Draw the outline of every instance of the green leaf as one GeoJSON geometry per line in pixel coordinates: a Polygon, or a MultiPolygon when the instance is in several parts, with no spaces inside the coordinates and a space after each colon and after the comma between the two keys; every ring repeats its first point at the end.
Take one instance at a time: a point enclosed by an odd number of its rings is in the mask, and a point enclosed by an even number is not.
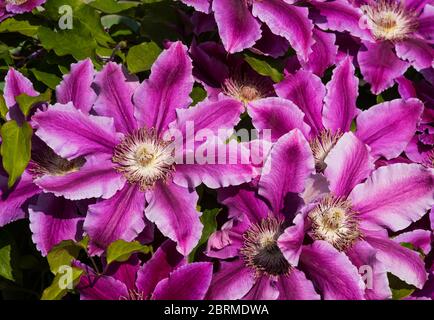
{"type": "Polygon", "coordinates": [[[57,21],[60,19],[63,13],[59,13],[59,8],[66,5],[72,8],[73,27],[72,30],[64,30],[74,32],[78,27],[86,29],[98,43],[104,46],[107,46],[114,43],[109,34],[106,33],[101,23],[100,13],[93,8],[85,3],[85,1],[79,0],[52,0],[47,2],[44,7],[52,20],[57,21]]]}
{"type": "Polygon", "coordinates": [[[107,13],[112,14],[117,13],[136,7],[141,3],[137,1],[127,1],[105,0],[96,0],[94,1],[89,3],[89,5],[105,13],[107,13]]]}
{"type": "Polygon", "coordinates": [[[131,47],[129,51],[126,59],[128,67],[128,69],[131,73],[135,73],[149,70],[154,62],[162,51],[155,42],[147,42],[131,47]]]}
{"type": "Polygon", "coordinates": [[[200,219],[204,227],[203,228],[202,235],[197,245],[190,254],[189,257],[189,261],[192,262],[194,261],[197,250],[204,244],[207,242],[211,234],[216,231],[217,227],[217,223],[216,218],[219,213],[222,210],[219,208],[216,208],[212,209],[205,209],[200,219]]]}
{"type": "Polygon", "coordinates": [[[141,252],[147,254],[152,252],[152,248],[149,246],[143,245],[136,241],[131,242],[127,242],[123,240],[117,240],[109,245],[107,249],[107,265],[115,261],[119,262],[123,262],[128,260],[130,256],[134,253],[141,252]]]}
{"type": "Polygon", "coordinates": [[[16,100],[20,108],[20,109],[26,117],[27,117],[32,107],[33,106],[38,103],[45,102],[49,102],[51,99],[51,90],[47,89],[45,93],[38,95],[40,96],[29,96],[26,94],[21,94],[15,98],[17,99],[16,100]]]}
{"type": "Polygon", "coordinates": [[[83,249],[82,245],[71,240],[66,240],[57,245],[48,253],[47,258],[51,271],[55,275],[66,266],[71,266],[72,260],[77,258],[79,254],[81,249],[83,249]]]}
{"type": "Polygon", "coordinates": [[[270,62],[265,61],[247,54],[245,54],[244,57],[245,61],[258,73],[261,75],[265,76],[269,76],[274,82],[279,82],[284,78],[283,73],[279,71],[276,65],[272,67],[272,63],[270,62]]]}
{"type": "Polygon", "coordinates": [[[38,30],[38,35],[42,46],[47,50],[54,50],[55,53],[60,56],[71,55],[77,60],[82,60],[88,57],[94,57],[94,52],[97,47],[97,43],[89,31],[79,26],[78,21],[75,25],[73,30],[61,30],[56,32],[46,27],[41,26],[38,30]]]}
{"type": "Polygon", "coordinates": [[[409,296],[415,291],[416,287],[413,286],[408,284],[397,277],[390,273],[387,274],[388,277],[389,283],[392,293],[392,299],[397,300],[399,300],[409,296]]]}
{"type": "Polygon", "coordinates": [[[0,234],[0,277],[2,277],[12,281],[16,281],[15,280],[13,273],[12,252],[13,242],[13,238],[4,232],[0,234]]]}
{"type": "Polygon", "coordinates": [[[31,25],[29,21],[25,20],[17,20],[14,18],[9,18],[0,23],[0,33],[9,32],[17,32],[26,36],[33,37],[37,34],[38,26],[36,25],[31,25]]]}
{"type": "MultiPolygon", "coordinates": [[[[62,273],[58,273],[53,280],[52,284],[47,288],[44,291],[42,295],[41,300],[60,300],[66,295],[69,290],[68,288],[64,286],[66,280],[67,282],[66,274],[62,273]],[[63,284],[63,286],[60,285],[63,284]]],[[[78,268],[72,267],[71,270],[71,277],[72,285],[72,289],[77,285],[80,278],[84,271],[78,268]]],[[[67,273],[68,271],[64,272],[67,273]]]]}
{"type": "Polygon", "coordinates": [[[355,120],[353,120],[351,124],[350,130],[351,132],[355,132],[357,129],[357,125],[355,120]]]}
{"type": "Polygon", "coordinates": [[[376,96],[376,102],[377,104],[381,103],[385,101],[382,95],[380,94],[376,96]]]}
{"type": "Polygon", "coordinates": [[[42,71],[35,69],[30,69],[30,70],[36,78],[36,79],[40,81],[50,88],[54,90],[55,90],[57,85],[61,82],[62,79],[56,75],[52,73],[42,71]]]}
{"type": "Polygon", "coordinates": [[[193,106],[202,101],[207,97],[207,94],[204,88],[200,86],[195,86],[192,91],[190,95],[190,96],[192,99],[193,100],[191,105],[193,106]]]}
{"type": "Polygon", "coordinates": [[[26,121],[21,127],[13,120],[6,123],[1,127],[0,132],[2,139],[2,143],[0,149],[0,154],[2,155],[3,167],[9,175],[8,183],[9,189],[13,186],[18,178],[19,178],[29,163],[31,154],[31,146],[32,128],[26,121]]]}
{"type": "Polygon", "coordinates": [[[0,96],[0,117],[4,120],[6,120],[6,116],[8,112],[9,111],[7,106],[5,102],[5,100],[3,96],[0,96]]]}

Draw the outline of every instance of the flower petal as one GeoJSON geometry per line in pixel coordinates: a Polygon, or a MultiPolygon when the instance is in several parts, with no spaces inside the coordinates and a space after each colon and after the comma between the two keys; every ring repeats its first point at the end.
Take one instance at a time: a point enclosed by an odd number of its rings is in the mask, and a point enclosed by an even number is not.
{"type": "Polygon", "coordinates": [[[363,28],[363,24],[361,24],[363,14],[361,10],[351,5],[349,1],[341,0],[335,0],[333,1],[311,1],[314,8],[318,10],[320,15],[315,20],[315,24],[324,30],[330,30],[342,32],[347,31],[352,35],[364,39],[369,40],[373,38],[367,28],[363,28]]]}
{"type": "Polygon", "coordinates": [[[80,293],[80,300],[118,300],[123,299],[127,300],[129,298],[129,294],[128,289],[126,285],[120,281],[108,276],[103,275],[101,276],[96,275],[89,267],[85,267],[86,274],[82,275],[79,283],[77,286],[77,288],[80,293]]]}
{"type": "Polygon", "coordinates": [[[61,176],[44,175],[36,179],[35,183],[46,192],[50,192],[58,196],[63,196],[68,199],[72,200],[76,200],[101,197],[106,199],[114,195],[118,190],[122,189],[125,183],[125,178],[119,173],[114,170],[113,165],[110,158],[104,156],[89,156],[83,166],[79,171],[74,172],[61,176]]]}
{"type": "Polygon", "coordinates": [[[314,43],[312,32],[313,28],[313,24],[308,18],[308,9],[292,5],[284,1],[274,0],[270,0],[266,1],[253,1],[252,13],[267,25],[274,34],[281,36],[287,39],[299,56],[300,60],[307,61],[309,55],[312,50],[312,46],[314,43]]]}
{"type": "Polygon", "coordinates": [[[271,130],[271,137],[272,141],[277,141],[282,136],[293,129],[299,129],[305,137],[309,136],[310,129],[308,125],[304,123],[303,119],[305,115],[294,103],[287,99],[271,97],[270,98],[260,99],[249,103],[247,110],[249,115],[252,119],[253,124],[255,128],[261,131],[266,130],[271,130]]]}
{"type": "Polygon", "coordinates": [[[162,182],[158,182],[151,190],[146,193],[146,199],[148,203],[145,212],[146,216],[151,222],[155,223],[160,231],[166,236],[177,243],[177,250],[184,255],[188,255],[197,244],[201,236],[202,232],[203,226],[199,218],[201,213],[196,210],[198,198],[196,191],[190,191],[186,188],[178,186],[172,182],[166,183],[162,182]]]}
{"type": "Polygon", "coordinates": [[[255,188],[248,185],[243,185],[238,187],[232,187],[219,190],[218,196],[218,200],[228,208],[230,218],[239,218],[245,215],[251,223],[257,223],[268,217],[269,209],[265,203],[258,195],[255,188]]]}
{"type": "Polygon", "coordinates": [[[17,220],[25,218],[25,213],[21,206],[29,199],[35,195],[41,192],[40,188],[33,183],[33,178],[31,174],[26,171],[22,174],[20,180],[16,184],[12,191],[7,191],[7,178],[0,176],[0,227],[17,220]]]}
{"type": "Polygon", "coordinates": [[[198,262],[196,263],[192,263],[179,267],[169,275],[169,277],[159,282],[156,287],[152,296],[152,300],[202,300],[204,297],[208,289],[211,282],[213,268],[211,263],[207,262],[198,262]]]}
{"type": "Polygon", "coordinates": [[[430,254],[431,248],[431,232],[427,230],[418,229],[408,232],[402,233],[394,238],[392,239],[398,243],[408,243],[412,244],[414,248],[420,250],[426,255],[430,254]]]}
{"type": "Polygon", "coordinates": [[[422,288],[427,279],[427,273],[425,269],[423,261],[417,253],[398,244],[391,240],[368,234],[365,234],[365,240],[377,250],[377,257],[384,265],[387,271],[392,273],[409,284],[413,285],[420,289],[422,288]]]}
{"type": "Polygon", "coordinates": [[[302,269],[322,294],[323,298],[327,300],[364,300],[364,284],[358,272],[357,268],[353,265],[345,254],[336,250],[332,245],[324,241],[315,241],[312,245],[304,246],[300,259],[302,269]]]}
{"type": "Polygon", "coordinates": [[[313,38],[315,42],[312,47],[312,51],[308,59],[307,63],[302,63],[303,69],[311,71],[320,77],[322,77],[327,68],[335,64],[338,51],[338,47],[335,45],[336,37],[333,33],[324,32],[314,27],[313,34],[313,38]]]}
{"type": "Polygon", "coordinates": [[[419,120],[423,110],[423,103],[417,99],[411,99],[405,100],[398,99],[389,101],[376,105],[361,113],[357,118],[357,127],[356,136],[371,148],[371,153],[374,157],[378,157],[382,156],[389,160],[398,157],[404,150],[414,135],[419,120]]]}
{"type": "Polygon", "coordinates": [[[434,200],[434,179],[432,170],[428,169],[416,164],[399,164],[399,163],[381,167],[374,171],[367,181],[355,187],[349,197],[352,200],[353,208],[360,213],[362,219],[368,220],[381,226],[387,227],[394,231],[398,231],[405,228],[422,217],[433,204],[434,200]]]}
{"type": "Polygon", "coordinates": [[[167,127],[169,123],[175,120],[176,116],[175,112],[176,108],[187,108],[192,101],[189,95],[192,90],[194,81],[192,74],[192,65],[191,60],[188,56],[186,47],[180,42],[174,42],[168,50],[163,51],[153,65],[149,79],[144,81],[137,89],[134,95],[135,115],[140,127],[145,126],[149,128],[154,128],[161,134],[167,127]]]}
{"type": "Polygon", "coordinates": [[[330,189],[335,196],[340,197],[346,197],[353,189],[356,185],[368,177],[374,168],[374,163],[373,159],[370,155],[368,147],[350,132],[348,132],[341,137],[325,159],[327,166],[324,173],[330,183],[330,189]]]}
{"type": "Polygon", "coordinates": [[[176,244],[168,239],[162,244],[152,256],[150,260],[145,263],[140,269],[137,274],[136,287],[146,296],[150,296],[159,282],[169,276],[169,274],[177,268],[187,263],[187,259],[176,251],[176,244]]]}
{"type": "Polygon", "coordinates": [[[243,298],[253,287],[256,281],[253,273],[249,268],[245,267],[243,259],[237,259],[230,262],[221,262],[220,269],[214,274],[206,299],[215,300],[235,300],[243,298]]]}
{"type": "Polygon", "coordinates": [[[124,188],[116,193],[114,196],[107,200],[103,200],[95,204],[89,206],[88,212],[84,224],[84,229],[90,238],[90,250],[92,254],[99,254],[113,242],[120,239],[127,241],[132,241],[144,228],[144,207],[145,201],[144,196],[137,186],[126,184],[124,188]]]}
{"type": "MultiPolygon", "coordinates": [[[[181,133],[184,138],[185,138],[187,147],[189,142],[194,143],[195,140],[202,136],[201,132],[207,136],[212,135],[218,136],[219,132],[231,131],[240,120],[240,116],[244,109],[243,104],[235,99],[224,97],[220,97],[219,101],[214,101],[206,100],[199,103],[193,108],[183,109],[178,109],[176,112],[177,117],[176,124],[170,126],[171,130],[176,129],[181,132],[174,132],[177,134],[181,133]]],[[[227,139],[226,135],[223,139],[227,139]]]]}
{"type": "Polygon", "coordinates": [[[355,70],[350,57],[348,55],[344,60],[339,63],[333,72],[332,78],[326,87],[327,91],[327,94],[324,100],[323,118],[323,122],[326,128],[330,129],[334,132],[340,131],[345,132],[350,130],[351,124],[358,111],[356,104],[358,93],[358,84],[359,82],[357,76],[354,74],[355,70]]]}
{"type": "Polygon", "coordinates": [[[4,98],[7,106],[10,108],[16,104],[15,98],[21,94],[25,94],[29,96],[38,96],[38,92],[34,90],[33,85],[29,79],[28,79],[22,74],[18,71],[12,68],[10,68],[5,78],[4,94],[4,98]]]}
{"type": "Polygon", "coordinates": [[[311,127],[311,136],[315,136],[319,134],[324,127],[322,123],[322,116],[323,100],[326,94],[325,87],[322,83],[321,79],[309,71],[301,70],[293,75],[288,75],[284,80],[277,84],[275,86],[276,93],[281,97],[290,100],[301,109],[305,116],[304,119],[307,124],[311,127]]]}
{"type": "Polygon", "coordinates": [[[314,162],[310,147],[307,141],[299,130],[295,129],[281,137],[274,145],[266,161],[265,166],[267,173],[263,173],[259,182],[259,194],[269,200],[271,205],[275,212],[279,212],[284,207],[285,199],[288,193],[299,193],[303,191],[306,179],[314,170],[314,162]]]}
{"type": "Polygon", "coordinates": [[[366,282],[365,295],[366,299],[373,300],[384,300],[392,298],[392,293],[389,287],[389,283],[386,270],[381,261],[379,261],[376,255],[377,251],[364,240],[359,240],[353,244],[351,248],[346,251],[346,253],[354,265],[358,268],[360,273],[366,282]]]}
{"type": "Polygon", "coordinates": [[[208,0],[180,0],[184,3],[192,7],[197,11],[199,11],[205,13],[209,13],[210,9],[210,1],[208,0]]]}
{"type": "Polygon", "coordinates": [[[176,165],[176,171],[174,177],[174,182],[179,185],[185,187],[194,188],[203,183],[208,187],[214,189],[222,187],[235,186],[250,181],[257,175],[257,171],[254,165],[258,165],[262,163],[262,156],[252,151],[252,146],[240,143],[232,139],[227,143],[217,139],[217,141],[205,141],[200,147],[186,153],[186,159],[185,163],[180,163],[176,165]]]}
{"type": "Polygon", "coordinates": [[[434,57],[434,50],[429,42],[419,39],[414,38],[401,41],[395,44],[396,53],[399,58],[409,61],[414,68],[419,71],[427,68],[431,68],[433,63],[434,57]]]}
{"type": "Polygon", "coordinates": [[[276,286],[279,291],[279,300],[320,300],[320,295],[317,294],[311,281],[307,279],[304,273],[294,268],[290,272],[288,275],[278,277],[276,284],[276,286]]]}
{"type": "Polygon", "coordinates": [[[279,295],[279,292],[275,285],[273,280],[268,276],[261,276],[256,279],[255,284],[247,294],[243,298],[243,300],[276,300],[279,295]]]}
{"type": "Polygon", "coordinates": [[[359,52],[357,57],[363,77],[367,82],[371,84],[371,90],[374,94],[378,94],[394,85],[394,79],[404,74],[409,66],[409,63],[403,61],[398,58],[393,51],[393,47],[390,43],[386,42],[373,43],[365,42],[364,47],[359,52]]]}
{"type": "Polygon", "coordinates": [[[214,16],[216,21],[221,39],[226,50],[230,53],[239,52],[254,45],[257,40],[261,38],[261,32],[260,25],[257,20],[253,17],[244,1],[222,0],[212,0],[212,8],[214,12],[214,16]]]}
{"type": "Polygon", "coordinates": [[[77,213],[77,208],[75,204],[62,198],[57,198],[50,194],[41,194],[38,199],[38,203],[29,207],[30,228],[32,232],[32,238],[38,250],[45,256],[56,245],[65,240],[69,240],[80,241],[82,234],[81,228],[84,218],[77,213]]]}
{"type": "Polygon", "coordinates": [[[71,65],[70,73],[63,76],[63,80],[56,88],[56,93],[57,103],[66,104],[71,101],[75,107],[87,114],[91,109],[96,99],[96,94],[91,86],[94,79],[94,67],[91,60],[87,59],[71,65]]]}
{"type": "Polygon", "coordinates": [[[121,65],[111,62],[104,66],[104,68],[95,76],[95,84],[97,85],[98,95],[94,108],[98,115],[106,116],[113,118],[116,130],[123,133],[132,133],[137,127],[136,121],[134,117],[134,107],[132,101],[132,97],[135,90],[138,85],[138,81],[135,77],[128,75],[121,65]]]}
{"type": "Polygon", "coordinates": [[[65,105],[57,104],[51,107],[46,111],[38,111],[32,118],[37,127],[36,135],[40,138],[58,154],[63,158],[72,159],[85,155],[96,153],[105,153],[112,154],[114,147],[119,141],[114,128],[113,119],[85,114],[81,111],[75,108],[71,102],[65,105]]]}
{"type": "Polygon", "coordinates": [[[305,222],[306,214],[300,213],[294,218],[293,225],[285,229],[282,235],[278,238],[277,244],[280,250],[284,256],[291,266],[297,266],[302,249],[303,242],[305,237],[306,226],[305,222]]]}

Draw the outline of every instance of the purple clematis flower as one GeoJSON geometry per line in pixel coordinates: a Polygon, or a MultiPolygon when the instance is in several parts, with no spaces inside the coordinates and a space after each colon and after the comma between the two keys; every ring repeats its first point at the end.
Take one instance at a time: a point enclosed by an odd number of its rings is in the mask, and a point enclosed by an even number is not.
{"type": "MultiPolygon", "coordinates": [[[[321,261],[327,262],[332,255],[345,253],[353,265],[358,268],[369,266],[372,270],[372,286],[364,292],[347,281],[346,286],[354,299],[366,298],[383,299],[390,295],[385,271],[393,273],[408,283],[420,288],[424,285],[427,277],[423,262],[417,253],[410,250],[389,239],[386,228],[395,232],[402,230],[426,214],[433,204],[434,198],[434,170],[415,164],[393,164],[373,170],[374,164],[367,145],[350,132],[344,134],[326,157],[324,176],[316,176],[316,185],[310,190],[321,190],[313,193],[315,197],[308,201],[294,220],[295,224],[287,229],[278,240],[279,248],[290,263],[295,264],[299,263],[308,276],[323,293],[325,298],[337,299],[336,293],[327,291],[331,286],[319,276],[333,271],[325,264],[316,262],[321,261]]],[[[273,174],[262,176],[259,185],[259,194],[268,199],[274,208],[282,208],[289,179],[294,179],[289,168],[294,166],[285,160],[288,154],[293,154],[293,149],[284,135],[275,143],[267,161],[271,161],[271,170],[273,174]]]]}
{"type": "MultiPolygon", "coordinates": [[[[44,257],[53,246],[64,240],[80,240],[82,234],[83,214],[86,210],[86,201],[75,202],[61,198],[57,198],[50,194],[41,194],[43,191],[34,181],[45,176],[54,176],[59,177],[78,170],[84,163],[84,158],[79,158],[69,161],[59,156],[37,137],[33,137],[31,161],[21,177],[12,190],[8,190],[6,172],[0,172],[0,227],[29,215],[33,241],[44,257]]],[[[88,112],[91,108],[96,96],[90,88],[94,77],[93,66],[89,59],[72,65],[70,74],[66,75],[56,89],[57,100],[64,103],[71,102],[84,112],[88,112]]],[[[9,111],[6,117],[19,122],[23,121],[23,116],[16,102],[16,97],[22,94],[36,97],[39,93],[33,88],[31,81],[15,69],[10,69],[5,79],[4,98],[9,111]]]]}
{"type": "Polygon", "coordinates": [[[19,14],[32,11],[35,8],[45,3],[47,0],[0,0],[0,21],[5,19],[16,14],[19,14]]]}
{"type": "Polygon", "coordinates": [[[212,264],[207,262],[199,262],[187,264],[186,258],[177,252],[173,243],[165,241],[146,264],[141,265],[139,260],[134,256],[126,262],[110,265],[107,271],[104,275],[98,275],[90,267],[80,264],[77,265],[85,270],[85,274],[81,276],[80,281],[77,287],[81,300],[198,300],[202,300],[207,292],[212,276],[212,264]]]}
{"type": "Polygon", "coordinates": [[[204,101],[193,108],[187,109],[191,102],[189,95],[193,87],[192,67],[186,48],[178,41],[163,52],[152,67],[150,78],[141,84],[133,77],[124,73],[122,67],[114,63],[109,63],[94,77],[97,96],[93,109],[97,115],[90,115],[78,109],[71,103],[53,105],[45,111],[38,111],[32,118],[37,128],[36,135],[46,142],[58,155],[71,161],[84,156],[86,162],[78,171],[62,176],[45,176],[34,180],[44,191],[73,200],[102,197],[102,201],[90,206],[84,224],[84,229],[91,239],[90,247],[93,253],[99,253],[112,242],[118,239],[132,241],[145,227],[143,212],[150,221],[156,224],[164,235],[177,242],[179,252],[186,255],[193,249],[201,236],[202,226],[196,206],[198,196],[193,188],[202,183],[212,188],[235,185],[250,181],[257,172],[253,166],[241,163],[239,154],[231,155],[231,164],[221,164],[217,161],[200,163],[193,157],[194,163],[174,162],[173,150],[182,150],[182,159],[191,158],[191,145],[197,145],[195,134],[205,128],[217,136],[217,130],[226,129],[228,137],[237,121],[242,104],[234,99],[222,99],[216,102],[204,101]],[[173,131],[182,132],[183,140],[167,140],[163,137],[173,131]],[[194,132],[189,134],[187,128],[189,122],[194,123],[194,132]]]}
{"type": "Polygon", "coordinates": [[[414,83],[404,77],[399,77],[397,80],[399,92],[404,99],[409,99],[415,97],[419,98],[420,100],[424,102],[424,110],[416,133],[407,146],[405,152],[408,158],[417,163],[423,164],[429,167],[434,167],[434,130],[432,124],[434,121],[434,101],[432,94],[433,86],[428,81],[422,80],[416,83],[414,83]]]}
{"type": "MultiPolygon", "coordinates": [[[[277,241],[292,220],[290,215],[271,208],[266,200],[257,193],[257,187],[253,184],[224,189],[219,192],[219,201],[229,208],[229,221],[224,224],[221,229],[213,234],[208,241],[207,256],[223,260],[213,278],[207,297],[209,299],[239,299],[272,300],[276,299],[287,300],[315,300],[320,298],[310,280],[305,277],[304,271],[288,261],[279,248],[277,241]]],[[[302,192],[304,181],[314,169],[314,163],[307,143],[300,131],[294,129],[287,137],[288,144],[292,145],[292,153],[287,154],[287,161],[290,167],[286,187],[288,191],[296,192],[302,192]]],[[[337,265],[339,271],[346,272],[345,265],[337,265]]],[[[271,170],[270,175],[276,174],[271,170]]]]}
{"type": "Polygon", "coordinates": [[[295,128],[299,129],[309,141],[314,154],[316,167],[319,172],[323,171],[325,165],[324,160],[343,133],[350,131],[354,119],[357,129],[354,133],[359,139],[370,147],[370,154],[376,158],[392,159],[400,155],[414,135],[423,110],[423,103],[416,98],[406,99],[397,99],[378,104],[363,112],[357,108],[356,101],[358,94],[358,79],[355,75],[351,59],[348,57],[339,63],[333,71],[332,77],[325,87],[321,79],[310,71],[300,70],[286,78],[274,86],[278,97],[268,98],[248,103],[247,110],[256,129],[271,129],[271,137],[274,142],[286,133],[295,128]]]}
{"type": "Polygon", "coordinates": [[[242,59],[234,55],[228,55],[221,44],[213,42],[206,42],[198,44],[193,43],[190,49],[190,53],[193,63],[193,74],[197,80],[203,85],[207,92],[209,99],[217,100],[222,95],[230,97],[242,102],[245,106],[248,102],[275,95],[273,86],[273,82],[270,78],[260,75],[256,72],[242,59]]]}
{"type": "Polygon", "coordinates": [[[360,68],[365,80],[371,84],[371,90],[375,95],[394,85],[393,80],[402,75],[411,64],[417,70],[429,69],[433,67],[434,51],[432,43],[434,33],[433,29],[434,7],[431,0],[382,0],[376,1],[372,0],[358,1],[336,0],[332,1],[310,1],[317,12],[316,25],[324,29],[339,31],[348,31],[354,36],[362,38],[363,45],[357,57],[360,68]]]}
{"type": "Polygon", "coordinates": [[[273,34],[280,36],[286,39],[296,51],[301,60],[307,61],[309,55],[312,51],[312,46],[315,41],[313,38],[313,25],[308,16],[308,9],[306,8],[294,5],[294,1],[284,0],[270,0],[266,1],[248,0],[239,1],[235,0],[181,0],[186,4],[192,6],[198,11],[206,13],[213,12],[222,41],[225,48],[229,53],[235,53],[251,47],[260,39],[262,34],[260,21],[266,25],[273,34]]]}

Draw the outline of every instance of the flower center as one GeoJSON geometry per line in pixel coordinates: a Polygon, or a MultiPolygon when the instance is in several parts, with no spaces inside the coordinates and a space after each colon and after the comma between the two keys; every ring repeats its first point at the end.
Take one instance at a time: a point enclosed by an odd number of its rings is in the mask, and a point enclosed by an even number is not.
{"type": "Polygon", "coordinates": [[[226,79],[222,87],[223,91],[226,95],[230,96],[246,104],[246,103],[270,96],[272,92],[272,90],[262,78],[253,76],[250,77],[237,75],[231,78],[226,79]]]}
{"type": "Polygon", "coordinates": [[[312,223],[312,238],[319,240],[324,240],[330,243],[338,250],[342,251],[350,247],[361,235],[358,225],[357,213],[352,210],[351,205],[348,200],[338,199],[328,196],[321,201],[309,214],[309,218],[312,223]]]}
{"type": "Polygon", "coordinates": [[[361,7],[364,12],[367,19],[367,23],[375,38],[379,40],[385,40],[396,41],[405,39],[409,37],[411,33],[417,29],[417,16],[415,12],[411,10],[407,10],[401,2],[390,0],[381,0],[369,5],[365,5],[361,7]]]}
{"type": "Polygon", "coordinates": [[[147,297],[145,297],[143,292],[135,290],[128,289],[128,297],[123,296],[119,297],[119,300],[147,300],[147,297]]]}
{"type": "Polygon", "coordinates": [[[323,172],[326,167],[325,159],[331,150],[336,144],[342,135],[342,133],[338,132],[334,134],[328,129],[321,132],[318,136],[311,140],[310,145],[315,161],[315,167],[317,172],[323,172]]]}
{"type": "Polygon", "coordinates": [[[8,4],[15,5],[21,5],[29,1],[27,0],[6,0],[7,5],[8,4]]]}
{"type": "Polygon", "coordinates": [[[134,184],[138,184],[142,191],[152,188],[157,181],[164,181],[170,176],[174,169],[174,151],[171,141],[160,140],[154,130],[149,130],[142,128],[127,136],[116,146],[112,161],[117,164],[116,171],[123,173],[128,182],[134,184]]]}
{"type": "Polygon", "coordinates": [[[271,276],[275,276],[288,274],[290,272],[291,266],[284,257],[277,244],[278,237],[283,233],[283,221],[275,218],[269,217],[257,224],[253,224],[244,234],[244,242],[241,253],[247,266],[251,268],[255,271],[257,276],[264,274],[271,276]]]}
{"type": "Polygon", "coordinates": [[[39,177],[43,175],[58,176],[63,176],[67,174],[79,171],[81,167],[86,163],[84,157],[79,157],[72,160],[68,160],[61,157],[55,153],[52,149],[47,147],[32,154],[32,159],[30,163],[30,171],[34,177],[39,177]]]}

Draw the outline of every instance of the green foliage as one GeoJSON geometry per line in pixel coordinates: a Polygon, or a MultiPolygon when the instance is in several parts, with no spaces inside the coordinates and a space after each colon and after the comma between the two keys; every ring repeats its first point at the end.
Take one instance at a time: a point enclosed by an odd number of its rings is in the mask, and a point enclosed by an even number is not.
{"type": "Polygon", "coordinates": [[[140,244],[138,241],[128,242],[121,240],[117,240],[109,245],[107,252],[107,264],[110,264],[115,261],[120,262],[127,261],[133,253],[138,253],[140,252],[146,254],[152,253],[152,247],[140,244]]]}
{"type": "Polygon", "coordinates": [[[131,47],[126,58],[128,69],[132,73],[136,73],[149,70],[154,62],[162,51],[155,42],[147,42],[131,47]]]}
{"type": "Polygon", "coordinates": [[[190,93],[190,97],[191,97],[193,101],[192,104],[193,106],[202,101],[207,97],[207,93],[203,87],[199,86],[194,86],[192,92],[190,93]]]}
{"type": "Polygon", "coordinates": [[[0,277],[13,281],[16,281],[13,273],[13,260],[12,253],[14,245],[14,241],[12,237],[9,233],[3,232],[0,235],[0,277]]]}
{"type": "Polygon", "coordinates": [[[275,62],[270,59],[261,57],[256,57],[250,54],[245,54],[244,59],[255,71],[261,75],[270,77],[274,82],[280,82],[283,78],[282,67],[275,62]]]}
{"type": "Polygon", "coordinates": [[[196,254],[196,253],[199,249],[201,247],[207,242],[211,234],[216,231],[217,227],[217,223],[216,218],[219,213],[220,213],[221,209],[219,208],[214,208],[216,209],[204,210],[204,211],[200,219],[204,227],[203,228],[202,235],[197,245],[190,254],[189,256],[189,260],[190,262],[194,261],[196,254]]]}
{"type": "Polygon", "coordinates": [[[15,18],[9,18],[0,23],[0,33],[9,32],[16,32],[26,36],[33,37],[35,37],[37,33],[38,29],[38,25],[32,25],[29,21],[25,20],[19,20],[15,18]]]}
{"type": "Polygon", "coordinates": [[[49,102],[51,99],[51,90],[47,89],[47,91],[40,95],[36,96],[29,96],[25,94],[22,94],[16,97],[16,100],[21,110],[25,116],[29,116],[28,115],[34,105],[43,102],[49,102]]]}
{"type": "MultiPolygon", "coordinates": [[[[58,273],[53,280],[52,284],[44,290],[42,295],[41,300],[60,300],[66,295],[69,290],[67,287],[64,287],[65,281],[65,275],[61,273],[58,273]]],[[[83,270],[73,267],[71,272],[72,288],[74,288],[78,283],[81,276],[84,272],[83,270]]]]}
{"type": "Polygon", "coordinates": [[[122,12],[131,8],[137,7],[140,3],[139,1],[126,1],[106,0],[96,0],[94,1],[89,3],[89,5],[105,13],[113,14],[122,12]]]}
{"type": "Polygon", "coordinates": [[[3,167],[9,175],[8,182],[9,189],[11,188],[24,171],[30,161],[31,151],[31,147],[32,127],[26,122],[20,126],[16,121],[12,120],[3,125],[0,130],[0,132],[2,139],[2,143],[0,149],[0,154],[2,155],[3,167]]]}

